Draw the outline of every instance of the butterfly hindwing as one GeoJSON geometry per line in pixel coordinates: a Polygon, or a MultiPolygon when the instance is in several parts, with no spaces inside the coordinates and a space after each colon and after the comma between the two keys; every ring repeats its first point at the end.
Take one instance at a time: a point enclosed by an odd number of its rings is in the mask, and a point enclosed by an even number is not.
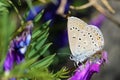
{"type": "Polygon", "coordinates": [[[104,47],[104,39],[102,33],[98,27],[93,25],[88,25],[86,26],[90,28],[90,30],[89,30],[92,35],[89,35],[92,40],[93,41],[90,41],[95,43],[92,43],[94,46],[100,50],[101,49],[104,47]],[[93,38],[94,39],[92,39],[92,38],[93,38]]]}

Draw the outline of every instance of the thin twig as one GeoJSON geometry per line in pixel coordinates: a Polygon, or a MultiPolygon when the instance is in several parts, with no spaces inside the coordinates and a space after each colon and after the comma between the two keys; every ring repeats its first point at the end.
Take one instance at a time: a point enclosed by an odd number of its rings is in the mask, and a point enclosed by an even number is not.
{"type": "MultiPolygon", "coordinates": [[[[119,28],[120,26],[120,21],[117,20],[113,17],[111,16],[114,16],[109,13],[101,6],[97,3],[93,5],[99,12],[103,14],[109,19],[113,22],[118,25],[119,28]]],[[[92,1],[93,0],[91,0],[91,1],[92,1]]]]}
{"type": "Polygon", "coordinates": [[[38,1],[43,3],[47,3],[47,1],[45,0],[38,0],[38,1]]]}
{"type": "Polygon", "coordinates": [[[21,16],[18,10],[14,4],[13,4],[11,0],[8,0],[8,1],[13,7],[19,18],[21,22],[21,25],[25,24],[24,23],[24,21],[21,16]]]}
{"type": "Polygon", "coordinates": [[[106,7],[106,9],[107,7],[109,11],[113,13],[115,13],[115,11],[110,5],[107,0],[101,0],[102,2],[106,7]]]}
{"type": "Polygon", "coordinates": [[[84,6],[80,6],[74,7],[75,6],[70,6],[71,9],[79,10],[88,8],[92,6],[95,2],[90,2],[83,5],[84,6]]]}
{"type": "MultiPolygon", "coordinates": [[[[98,0],[89,0],[89,3],[85,4],[86,5],[76,7],[72,6],[69,7],[72,9],[78,10],[85,9],[92,6],[96,8],[96,10],[97,10],[101,13],[105,15],[105,16],[119,26],[117,27],[120,27],[120,21],[116,20],[113,16],[112,18],[113,15],[108,12],[107,13],[107,9],[106,11],[99,3],[98,5],[98,0]]],[[[108,9],[110,11],[113,13],[115,12],[113,8],[112,10],[112,7],[110,7],[109,3],[105,1],[103,1],[103,3],[108,9]]]]}

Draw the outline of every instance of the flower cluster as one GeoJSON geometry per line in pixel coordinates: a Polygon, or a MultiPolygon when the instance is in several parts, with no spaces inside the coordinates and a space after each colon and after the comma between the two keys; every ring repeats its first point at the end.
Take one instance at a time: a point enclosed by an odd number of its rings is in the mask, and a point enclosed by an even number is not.
{"type": "Polygon", "coordinates": [[[6,58],[4,62],[3,68],[5,72],[6,75],[8,75],[11,69],[12,69],[15,62],[18,64],[22,62],[24,59],[24,55],[27,49],[27,46],[30,44],[32,32],[33,25],[31,21],[28,21],[26,25],[24,30],[18,35],[10,42],[10,47],[7,54],[6,58]]]}
{"type": "Polygon", "coordinates": [[[69,7],[72,1],[73,0],[56,0],[56,2],[52,3],[52,2],[48,4],[43,6],[44,5],[37,5],[35,6],[30,10],[26,19],[26,21],[33,20],[37,14],[39,14],[43,9],[44,11],[42,18],[42,21],[46,22],[46,21],[50,20],[54,20],[57,16],[58,15],[65,16],[63,15],[68,14],[69,7]]]}

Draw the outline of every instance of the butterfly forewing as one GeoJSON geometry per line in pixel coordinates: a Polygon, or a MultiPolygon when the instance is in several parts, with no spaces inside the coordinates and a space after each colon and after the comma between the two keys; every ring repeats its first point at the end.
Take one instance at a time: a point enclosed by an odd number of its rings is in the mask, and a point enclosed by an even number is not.
{"type": "Polygon", "coordinates": [[[79,31],[83,29],[85,25],[86,27],[87,25],[87,24],[79,19],[75,17],[69,17],[68,20],[68,24],[67,22],[68,28],[67,26],[68,30],[68,35],[69,41],[70,49],[73,55],[75,52],[75,50],[77,47],[76,48],[77,44],[77,40],[79,33],[79,31]]]}

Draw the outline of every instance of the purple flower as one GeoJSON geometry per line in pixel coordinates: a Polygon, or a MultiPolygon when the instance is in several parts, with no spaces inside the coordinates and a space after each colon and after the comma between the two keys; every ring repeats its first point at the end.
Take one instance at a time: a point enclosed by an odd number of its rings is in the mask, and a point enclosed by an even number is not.
{"type": "Polygon", "coordinates": [[[39,14],[43,9],[44,11],[42,18],[42,21],[45,22],[49,20],[55,20],[53,19],[57,17],[57,15],[59,15],[63,14],[63,15],[68,13],[69,7],[72,1],[73,0],[56,0],[53,4],[52,2],[47,5],[43,6],[42,5],[38,5],[33,7],[31,11],[30,9],[30,13],[29,11],[27,18],[26,17],[26,21],[31,20],[33,20],[37,14],[39,14]]]}
{"type": "Polygon", "coordinates": [[[3,67],[4,70],[6,75],[9,74],[10,70],[12,69],[15,62],[18,64],[22,62],[24,59],[24,55],[27,49],[27,47],[30,43],[31,40],[32,30],[33,25],[31,21],[28,21],[28,22],[24,30],[18,35],[10,42],[10,47],[7,54],[6,58],[4,62],[3,67]]]}
{"type": "MultiPolygon", "coordinates": [[[[71,5],[72,0],[57,0],[57,3],[56,4],[52,3],[51,3],[48,5],[47,6],[45,9],[45,12],[44,12],[42,20],[45,22],[46,21],[51,20],[55,21],[55,19],[59,16],[65,16],[63,15],[68,14],[70,3],[71,5]]],[[[62,20],[62,17],[61,18],[62,20]]]]}
{"type": "Polygon", "coordinates": [[[89,60],[84,64],[86,65],[80,65],[76,70],[75,74],[70,78],[68,79],[71,80],[90,80],[93,74],[96,73],[100,72],[100,66],[105,62],[107,62],[107,52],[105,51],[103,51],[101,57],[100,58],[96,58],[93,60],[89,60]]]}
{"type": "Polygon", "coordinates": [[[97,16],[91,20],[89,24],[97,26],[99,28],[100,28],[102,24],[106,17],[102,14],[101,14],[97,16]]]}
{"type": "Polygon", "coordinates": [[[29,11],[27,18],[26,19],[26,21],[33,20],[37,14],[41,12],[43,10],[44,6],[37,5],[33,7],[31,11],[30,9],[30,13],[29,11]]]}

